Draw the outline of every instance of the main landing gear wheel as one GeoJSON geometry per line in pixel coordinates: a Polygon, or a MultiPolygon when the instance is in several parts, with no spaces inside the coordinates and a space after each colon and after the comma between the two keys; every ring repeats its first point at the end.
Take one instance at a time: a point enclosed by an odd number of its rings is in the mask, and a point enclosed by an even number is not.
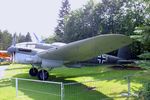
{"type": "Polygon", "coordinates": [[[38,69],[36,68],[32,68],[29,70],[29,74],[32,76],[37,76],[38,72],[38,69]]]}
{"type": "Polygon", "coordinates": [[[39,80],[47,80],[49,76],[49,75],[48,71],[44,70],[40,70],[38,73],[38,75],[37,75],[39,80]]]}

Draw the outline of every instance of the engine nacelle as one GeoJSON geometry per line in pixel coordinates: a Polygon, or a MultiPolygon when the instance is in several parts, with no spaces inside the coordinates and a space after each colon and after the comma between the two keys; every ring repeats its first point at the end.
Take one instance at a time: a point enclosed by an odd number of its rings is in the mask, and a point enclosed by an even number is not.
{"type": "Polygon", "coordinates": [[[36,55],[31,55],[19,53],[16,53],[15,56],[14,60],[15,58],[15,62],[20,63],[26,64],[30,64],[33,63],[31,64],[37,63],[41,63],[41,58],[40,58],[36,55]]]}
{"type": "Polygon", "coordinates": [[[64,62],[59,60],[52,60],[42,59],[42,64],[40,65],[44,68],[48,68],[57,67],[61,67],[62,66],[64,62]]]}

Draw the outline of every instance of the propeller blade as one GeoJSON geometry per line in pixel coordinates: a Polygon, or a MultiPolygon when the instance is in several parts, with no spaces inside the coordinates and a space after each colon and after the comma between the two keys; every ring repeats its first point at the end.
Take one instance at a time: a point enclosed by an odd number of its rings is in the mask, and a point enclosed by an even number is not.
{"type": "Polygon", "coordinates": [[[46,43],[41,39],[40,39],[34,32],[33,34],[35,38],[37,43],[46,43]]]}
{"type": "Polygon", "coordinates": [[[13,35],[12,46],[16,46],[16,33],[13,35]]]}
{"type": "Polygon", "coordinates": [[[38,44],[39,42],[40,44],[40,41],[36,34],[34,32],[33,34],[38,44]]]}
{"type": "Polygon", "coordinates": [[[12,63],[16,62],[15,61],[15,53],[12,53],[11,58],[12,63]]]}

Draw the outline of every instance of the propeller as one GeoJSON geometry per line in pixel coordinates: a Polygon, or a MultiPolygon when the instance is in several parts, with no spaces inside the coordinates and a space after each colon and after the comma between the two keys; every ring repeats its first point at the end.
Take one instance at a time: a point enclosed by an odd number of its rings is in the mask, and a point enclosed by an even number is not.
{"type": "MultiPolygon", "coordinates": [[[[11,59],[14,64],[16,56],[16,51],[20,50],[18,49],[16,49],[16,33],[13,35],[12,44],[7,50],[10,55],[11,53],[11,59]]],[[[39,43],[43,43],[43,41],[40,41],[42,40],[38,38],[35,33],[33,33],[35,38],[38,44],[39,43]]]]}
{"type": "Polygon", "coordinates": [[[13,36],[12,45],[15,46],[16,46],[16,32],[13,36]]]}

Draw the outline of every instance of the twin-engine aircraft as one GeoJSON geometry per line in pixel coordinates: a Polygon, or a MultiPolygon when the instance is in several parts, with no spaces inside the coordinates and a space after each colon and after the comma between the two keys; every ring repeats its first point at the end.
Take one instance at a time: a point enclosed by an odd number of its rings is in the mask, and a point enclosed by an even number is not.
{"type": "Polygon", "coordinates": [[[29,74],[32,76],[36,76],[41,80],[47,80],[49,76],[49,74],[47,70],[45,69],[49,69],[50,70],[54,68],[60,67],[63,65],[67,66],[68,67],[77,67],[81,64],[77,62],[79,62],[87,60],[97,56],[100,55],[113,51],[124,46],[129,45],[132,41],[130,38],[124,35],[118,34],[109,34],[105,35],[100,35],[85,39],[81,40],[66,44],[64,43],[54,43],[50,44],[42,43],[26,42],[15,44],[15,42],[13,42],[13,45],[8,48],[8,52],[12,55],[13,60],[17,63],[30,64],[32,64],[32,68],[29,70],[29,74]],[[39,65],[38,69],[37,67],[36,69],[35,65],[39,65]]]}

